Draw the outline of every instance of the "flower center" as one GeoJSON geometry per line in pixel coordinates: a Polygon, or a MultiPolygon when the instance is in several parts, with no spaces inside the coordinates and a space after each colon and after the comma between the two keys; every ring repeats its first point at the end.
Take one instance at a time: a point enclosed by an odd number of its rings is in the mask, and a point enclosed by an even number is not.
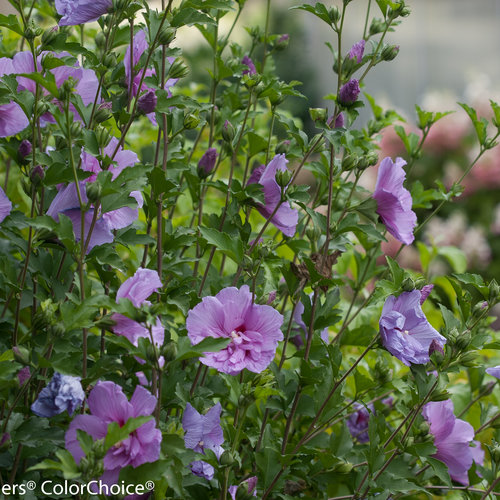
{"type": "Polygon", "coordinates": [[[240,337],[237,331],[235,330],[233,330],[230,334],[233,339],[238,339],[240,337]]]}
{"type": "Polygon", "coordinates": [[[409,331],[407,330],[403,330],[403,333],[407,335],[409,335],[409,331]]]}
{"type": "Polygon", "coordinates": [[[198,444],[201,448],[202,447],[204,446],[204,441],[202,440],[200,440],[198,444]]]}

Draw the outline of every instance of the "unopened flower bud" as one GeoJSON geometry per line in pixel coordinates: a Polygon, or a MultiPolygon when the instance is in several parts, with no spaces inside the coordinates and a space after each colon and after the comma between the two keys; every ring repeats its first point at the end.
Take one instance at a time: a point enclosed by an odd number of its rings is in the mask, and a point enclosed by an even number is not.
{"type": "Polygon", "coordinates": [[[336,117],[335,119],[334,126],[336,128],[340,128],[344,127],[344,115],[343,113],[339,113],[336,117]]]}
{"type": "Polygon", "coordinates": [[[51,327],[51,332],[54,337],[61,337],[66,333],[66,329],[63,323],[59,322],[57,323],[51,327]]]}
{"type": "Polygon", "coordinates": [[[327,112],[325,108],[309,108],[309,113],[313,121],[325,122],[327,116],[327,112]]]}
{"type": "Polygon", "coordinates": [[[386,45],[382,50],[381,55],[381,59],[385,61],[390,61],[392,60],[398,55],[399,51],[399,46],[395,45],[386,45]]]}
{"type": "Polygon", "coordinates": [[[49,108],[49,104],[44,100],[40,99],[36,104],[36,111],[38,116],[42,116],[43,115],[47,112],[49,108]]]}
{"type": "Polygon", "coordinates": [[[138,99],[137,107],[139,111],[145,114],[149,114],[155,111],[157,102],[157,98],[155,93],[152,89],[138,99]]]}
{"type": "Polygon", "coordinates": [[[450,395],[448,391],[444,390],[445,391],[437,391],[433,393],[430,399],[432,401],[444,401],[450,398],[450,395]]]}
{"type": "Polygon", "coordinates": [[[9,433],[3,433],[1,438],[0,439],[0,451],[5,451],[9,449],[12,443],[11,441],[11,437],[9,433]]]}
{"type": "Polygon", "coordinates": [[[365,44],[365,40],[363,39],[353,45],[348,53],[348,58],[352,60],[355,60],[359,65],[362,61],[362,59],[364,54],[365,44]]]}
{"type": "Polygon", "coordinates": [[[353,464],[347,462],[343,463],[341,462],[337,464],[335,464],[333,468],[334,472],[341,474],[348,474],[352,471],[353,467],[353,464]]]}
{"type": "Polygon", "coordinates": [[[96,130],[96,137],[98,145],[102,148],[106,147],[109,143],[111,139],[111,135],[109,131],[109,130],[102,126],[99,126],[96,130]]]}
{"type": "Polygon", "coordinates": [[[275,91],[277,92],[273,92],[269,95],[269,99],[271,106],[275,107],[282,103],[284,101],[285,97],[281,92],[275,91]]]}
{"type": "Polygon", "coordinates": [[[190,130],[194,129],[195,128],[199,125],[200,121],[200,119],[197,115],[192,113],[187,113],[189,114],[185,115],[183,124],[185,129],[190,130]]]}
{"type": "Polygon", "coordinates": [[[460,356],[459,361],[461,364],[467,367],[472,367],[477,365],[477,357],[475,352],[469,351],[460,356]]]}
{"type": "Polygon", "coordinates": [[[385,22],[380,19],[378,19],[374,18],[371,23],[369,31],[370,35],[371,36],[375,35],[384,31],[385,27],[385,22]]]}
{"type": "Polygon", "coordinates": [[[498,465],[500,465],[500,444],[493,441],[492,445],[489,447],[490,455],[493,461],[498,465]]]}
{"type": "Polygon", "coordinates": [[[222,454],[220,458],[220,464],[223,466],[230,466],[236,463],[236,461],[233,455],[230,451],[226,450],[222,453],[222,454]]]}
{"type": "Polygon", "coordinates": [[[171,341],[164,346],[162,347],[161,352],[166,362],[168,362],[172,361],[176,358],[177,354],[177,347],[175,342],[171,341]]]}
{"type": "Polygon", "coordinates": [[[227,120],[226,119],[222,128],[222,136],[225,141],[229,143],[231,143],[234,138],[235,132],[233,125],[227,120]]]}
{"type": "Polygon", "coordinates": [[[28,40],[33,40],[37,37],[43,34],[44,30],[36,25],[31,19],[24,33],[25,38],[28,40]]]}
{"type": "Polygon", "coordinates": [[[429,347],[429,356],[433,354],[434,353],[439,353],[444,355],[444,349],[442,345],[434,339],[433,339],[429,347]]]}
{"type": "Polygon", "coordinates": [[[453,328],[449,331],[447,339],[449,344],[453,347],[456,343],[459,336],[459,333],[457,329],[455,328],[453,328]]]}
{"type": "Polygon", "coordinates": [[[461,350],[466,349],[470,343],[471,339],[471,335],[469,331],[467,331],[458,337],[458,338],[456,342],[456,346],[461,350]]]}
{"type": "Polygon", "coordinates": [[[112,4],[112,11],[114,12],[118,12],[122,11],[127,8],[129,3],[130,3],[130,0],[113,0],[112,4]]]}
{"type": "Polygon", "coordinates": [[[30,359],[29,350],[22,346],[17,345],[19,346],[16,346],[12,347],[12,350],[15,361],[24,365],[28,365],[30,361],[30,359]]]}
{"type": "Polygon", "coordinates": [[[339,104],[346,106],[354,103],[358,98],[360,91],[359,83],[357,79],[352,79],[342,86],[339,92],[338,99],[339,104]]]}
{"type": "Polygon", "coordinates": [[[103,32],[101,31],[99,31],[96,35],[94,39],[97,47],[100,48],[104,48],[105,46],[106,38],[103,32]]]}
{"type": "Polygon", "coordinates": [[[38,186],[43,180],[45,176],[44,168],[40,165],[36,165],[32,170],[30,174],[30,178],[33,185],[38,186]]]}
{"type": "Polygon", "coordinates": [[[352,155],[348,154],[342,159],[342,170],[344,171],[348,171],[353,169],[356,168],[358,163],[359,159],[356,155],[352,155]]]}
{"type": "Polygon", "coordinates": [[[284,50],[288,47],[289,43],[289,36],[288,34],[284,34],[276,41],[275,48],[275,49],[279,51],[284,50]]]}
{"type": "Polygon", "coordinates": [[[100,184],[97,182],[90,182],[86,184],[86,192],[88,200],[93,203],[97,202],[97,201],[100,197],[102,192],[102,188],[100,184]]]}
{"type": "Polygon", "coordinates": [[[257,73],[256,68],[251,58],[247,55],[245,55],[242,60],[241,62],[242,64],[247,66],[248,69],[243,70],[242,73],[243,75],[247,74],[250,75],[254,75],[257,73]]]}
{"type": "Polygon", "coordinates": [[[285,154],[285,155],[289,152],[291,141],[289,140],[286,140],[279,142],[275,149],[275,153],[278,154],[285,154]]]}
{"type": "Polygon", "coordinates": [[[59,99],[64,102],[73,92],[74,94],[75,89],[74,88],[76,84],[75,80],[71,77],[68,77],[62,84],[59,88],[59,99]]]}
{"type": "Polygon", "coordinates": [[[290,182],[292,176],[292,172],[290,170],[286,169],[287,170],[278,170],[276,173],[276,181],[277,183],[281,188],[285,188],[290,182]]]}
{"type": "Polygon", "coordinates": [[[111,111],[111,103],[105,103],[101,104],[96,111],[94,115],[94,119],[96,123],[102,123],[108,120],[112,116],[111,111]]]}
{"type": "Polygon", "coordinates": [[[494,302],[496,302],[500,294],[500,288],[498,284],[494,278],[489,284],[488,286],[489,290],[489,301],[494,302]]]}
{"type": "Polygon", "coordinates": [[[185,63],[180,59],[176,59],[172,65],[170,67],[168,74],[169,78],[182,78],[186,76],[189,72],[189,70],[185,63]]]}
{"type": "Polygon", "coordinates": [[[266,305],[271,305],[275,300],[277,295],[277,291],[275,290],[274,290],[269,293],[268,298],[266,302],[266,305]]]}
{"type": "Polygon", "coordinates": [[[42,45],[42,46],[46,46],[51,44],[55,40],[57,36],[59,31],[58,26],[56,26],[44,31],[44,32],[41,39],[42,45]]]}
{"type": "Polygon", "coordinates": [[[161,45],[169,45],[174,39],[176,35],[176,29],[172,27],[164,27],[161,31],[158,36],[158,40],[161,45]]]}
{"type": "Polygon", "coordinates": [[[209,176],[213,170],[216,164],[218,154],[216,148],[209,148],[202,156],[198,163],[198,167],[197,171],[200,178],[205,178],[209,176]]]}
{"type": "Polygon", "coordinates": [[[410,277],[406,277],[403,281],[401,287],[401,289],[405,292],[410,292],[414,290],[415,289],[415,285],[413,281],[410,277]]]}
{"type": "Polygon", "coordinates": [[[336,7],[331,7],[328,11],[328,13],[330,20],[332,24],[336,24],[340,19],[340,12],[338,8],[336,7]]]}
{"type": "Polygon", "coordinates": [[[32,145],[30,141],[26,139],[24,139],[20,144],[18,150],[19,158],[24,159],[29,155],[32,153],[32,145]]]}

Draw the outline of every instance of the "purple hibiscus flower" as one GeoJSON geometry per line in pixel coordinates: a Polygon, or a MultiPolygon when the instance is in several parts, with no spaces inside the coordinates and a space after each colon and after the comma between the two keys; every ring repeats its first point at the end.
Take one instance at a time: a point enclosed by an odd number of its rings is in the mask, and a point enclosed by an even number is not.
{"type": "MultiPolygon", "coordinates": [[[[120,298],[128,298],[137,309],[143,305],[148,305],[151,303],[146,300],[151,294],[158,291],[162,286],[160,278],[157,271],[143,268],[139,268],[132,277],[128,278],[120,287],[117,292],[116,299],[118,303],[120,298]]],[[[151,334],[147,328],[139,323],[119,313],[112,314],[112,319],[116,324],[111,328],[115,334],[126,337],[133,345],[138,346],[138,338],[145,338],[151,340],[151,335],[154,343],[157,347],[162,346],[164,341],[164,329],[159,317],[155,324],[151,326],[151,334]]],[[[145,383],[144,374],[138,371],[137,375],[141,381],[145,383]]],[[[163,366],[164,360],[163,355],[159,359],[160,366],[163,366]]],[[[136,358],[139,363],[144,364],[144,360],[136,358]]]]}
{"type": "MultiPolygon", "coordinates": [[[[123,62],[124,64],[126,78],[129,84],[133,74],[131,89],[133,97],[145,92],[146,95],[155,94],[155,89],[148,86],[144,79],[140,88],[139,87],[142,77],[146,78],[157,74],[153,68],[145,68],[137,72],[133,71],[138,64],[142,55],[149,47],[146,37],[146,32],[140,29],[134,36],[132,50],[132,60],[131,62],[130,46],[127,48],[123,62]]],[[[167,92],[168,96],[171,96],[170,88],[177,83],[178,79],[168,79],[165,83],[164,88],[167,92]]],[[[154,110],[150,111],[147,108],[146,114],[152,123],[156,125],[156,120],[154,110]]],[[[175,57],[168,57],[167,59],[170,64],[174,63],[175,57]]],[[[151,95],[148,99],[151,101],[151,95]]]]}
{"type": "MultiPolygon", "coordinates": [[[[138,219],[138,208],[122,207],[115,210],[98,215],[87,249],[88,252],[95,246],[113,242],[114,238],[113,230],[125,228],[138,219]]],[[[70,218],[73,225],[73,229],[77,242],[81,237],[81,211],[75,183],[71,183],[67,186],[61,188],[53,200],[47,212],[52,217],[57,221],[59,212],[70,218]]],[[[114,180],[126,167],[131,166],[138,162],[138,157],[133,151],[123,150],[120,145],[113,159],[117,163],[108,169],[112,174],[114,180]]],[[[101,170],[98,160],[87,152],[82,152],[82,169],[95,173],[79,184],[83,204],[88,202],[85,187],[86,182],[93,182],[101,170]]],[[[85,214],[85,223],[84,232],[86,241],[94,215],[94,210],[92,206],[85,214]]],[[[119,140],[113,137],[108,145],[103,150],[103,155],[112,157],[119,140]]],[[[141,193],[137,191],[132,191],[129,196],[134,198],[139,208],[143,206],[143,199],[141,193]]]]}
{"type": "Polygon", "coordinates": [[[368,405],[368,408],[357,402],[353,404],[354,412],[347,417],[346,423],[353,439],[357,439],[359,443],[367,443],[369,440],[368,431],[368,427],[370,416],[374,412],[374,408],[373,404],[368,405]]]}
{"type": "Polygon", "coordinates": [[[418,289],[411,292],[403,292],[399,297],[389,296],[385,302],[379,322],[382,343],[387,350],[401,361],[408,366],[412,364],[426,364],[429,360],[429,349],[433,340],[442,346],[447,341],[429,323],[422,310],[420,303],[421,294],[418,289]]]}
{"type": "MultiPolygon", "coordinates": [[[[186,448],[193,449],[195,452],[202,453],[207,449],[212,450],[219,459],[224,450],[221,446],[224,440],[223,433],[220,423],[221,406],[219,402],[214,406],[204,415],[200,414],[197,410],[187,403],[183,416],[182,424],[185,432],[184,439],[186,448]]],[[[215,470],[211,465],[201,460],[197,460],[190,464],[191,469],[194,474],[209,480],[213,478],[215,470]]]]}
{"type": "Polygon", "coordinates": [[[486,373],[498,379],[500,379],[500,365],[498,366],[492,367],[485,369],[486,373]]]}
{"type": "Polygon", "coordinates": [[[452,479],[465,485],[469,485],[468,472],[474,460],[481,465],[484,459],[484,452],[481,448],[478,442],[473,441],[475,433],[473,427],[466,421],[456,418],[454,414],[454,407],[451,399],[446,401],[432,402],[427,403],[423,408],[422,414],[430,426],[430,432],[434,437],[434,445],[437,449],[437,453],[432,456],[443,462],[447,465],[449,474],[452,479]],[[470,447],[472,443],[475,447],[470,447]]]}
{"type": "Polygon", "coordinates": [[[233,485],[228,488],[228,490],[231,496],[232,500],[236,500],[236,493],[240,486],[244,486],[246,489],[246,493],[250,494],[254,497],[257,497],[257,491],[256,487],[257,483],[257,476],[253,476],[238,484],[240,485],[233,485]]]}
{"type": "Polygon", "coordinates": [[[205,152],[201,158],[198,163],[198,169],[197,169],[199,177],[205,178],[209,176],[212,172],[215,167],[218,155],[216,148],[208,148],[205,152]]]}
{"type": "Polygon", "coordinates": [[[363,57],[365,46],[365,40],[363,39],[353,45],[348,53],[348,54],[349,59],[356,59],[357,64],[361,63],[363,57]]]}
{"type": "MultiPolygon", "coordinates": [[[[110,381],[104,382],[98,382],[90,394],[87,401],[91,414],[79,415],[73,419],[65,436],[66,447],[78,464],[85,455],[78,441],[76,432],[79,428],[97,440],[102,439],[106,436],[108,424],[115,421],[122,427],[130,418],[152,415],[158,400],[144,388],[137,386],[129,402],[121,387],[110,381]]],[[[108,450],[103,460],[104,472],[100,479],[105,483],[109,485],[117,483],[120,471],[124,467],[130,465],[135,468],[145,463],[157,461],[159,457],[162,437],[160,430],[155,427],[155,421],[152,419],[135,430],[125,439],[108,450]]]]}
{"type": "Polygon", "coordinates": [[[257,73],[255,65],[252,60],[248,55],[245,55],[242,60],[241,62],[242,64],[247,66],[248,69],[243,70],[242,73],[243,75],[247,74],[251,76],[257,73]]]}
{"type": "Polygon", "coordinates": [[[0,222],[2,222],[10,213],[12,209],[12,204],[11,202],[1,187],[0,188],[0,222]]]}
{"type": "Polygon", "coordinates": [[[232,339],[230,343],[219,352],[207,352],[200,360],[203,364],[215,368],[221,372],[233,375],[239,373],[245,368],[255,373],[259,373],[266,369],[274,358],[278,342],[284,338],[280,328],[283,321],[282,315],[271,306],[255,304],[248,286],[244,285],[240,289],[229,287],[222,290],[215,296],[204,297],[201,302],[188,312],[186,323],[189,339],[193,345],[197,344],[207,337],[232,339]]]}
{"type": "Polygon", "coordinates": [[[257,183],[263,186],[265,204],[257,207],[260,214],[268,220],[272,214],[271,223],[289,237],[294,236],[298,220],[298,211],[292,208],[289,202],[281,203],[281,189],[275,179],[277,171],[286,171],[288,162],[283,153],[275,156],[267,166],[262,165],[253,171],[248,181],[248,184],[257,183]],[[275,213],[278,204],[280,206],[275,213]]]}
{"type": "Polygon", "coordinates": [[[112,0],[55,0],[55,4],[58,14],[63,16],[59,22],[59,26],[70,26],[83,24],[89,22],[95,21],[100,17],[108,12],[112,5],[112,0]]]}
{"type": "Polygon", "coordinates": [[[81,378],[65,375],[55,372],[49,384],[41,391],[36,400],[31,406],[31,409],[36,415],[49,418],[61,413],[66,410],[71,415],[81,404],[85,396],[80,382],[81,378]]]}
{"type": "Polygon", "coordinates": [[[391,158],[387,157],[380,163],[376,185],[373,197],[377,202],[377,212],[381,218],[389,233],[402,243],[409,245],[414,241],[413,231],[417,221],[416,215],[412,210],[412,200],[410,192],[403,187],[403,184],[406,174],[402,167],[407,163],[401,158],[397,158],[393,164],[391,158]]]}
{"type": "Polygon", "coordinates": [[[29,120],[20,106],[16,102],[11,102],[6,104],[0,105],[0,137],[7,137],[15,135],[25,129],[29,124],[29,120]]]}

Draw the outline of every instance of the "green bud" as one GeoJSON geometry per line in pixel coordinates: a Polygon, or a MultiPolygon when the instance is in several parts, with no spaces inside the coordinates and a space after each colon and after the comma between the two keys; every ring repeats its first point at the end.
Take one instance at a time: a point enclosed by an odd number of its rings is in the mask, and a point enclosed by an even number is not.
{"type": "Polygon", "coordinates": [[[51,332],[54,337],[61,337],[66,334],[66,330],[63,323],[59,322],[57,323],[51,327],[51,332]]]}
{"type": "Polygon", "coordinates": [[[371,23],[369,31],[370,35],[371,36],[375,35],[384,31],[385,27],[385,23],[383,20],[374,18],[371,23]]]}
{"type": "Polygon", "coordinates": [[[467,348],[470,343],[471,339],[471,335],[470,331],[466,331],[466,332],[459,336],[456,342],[456,346],[461,350],[463,350],[467,348]]]}
{"type": "Polygon", "coordinates": [[[432,401],[444,401],[448,399],[449,399],[450,395],[446,390],[442,391],[437,391],[433,393],[431,398],[429,399],[432,401]]]}
{"type": "Polygon", "coordinates": [[[75,139],[80,137],[82,133],[82,124],[80,121],[76,120],[71,124],[70,129],[72,138],[75,139]]]}
{"type": "Polygon", "coordinates": [[[226,120],[222,128],[222,136],[225,141],[232,144],[232,139],[233,141],[235,135],[235,131],[233,125],[227,120],[226,120]]]}
{"type": "Polygon", "coordinates": [[[399,46],[395,45],[386,45],[382,50],[381,54],[380,56],[382,60],[386,61],[390,61],[394,59],[398,55],[399,51],[399,46]]]}
{"type": "Polygon", "coordinates": [[[430,427],[428,423],[426,422],[422,422],[419,426],[417,432],[419,436],[425,436],[429,433],[430,427]]]}
{"type": "Polygon", "coordinates": [[[194,129],[198,126],[200,122],[200,119],[196,114],[190,113],[184,116],[184,128],[188,130],[194,129]]]}
{"type": "Polygon", "coordinates": [[[176,35],[176,29],[172,27],[163,27],[161,31],[158,35],[158,40],[160,44],[161,45],[168,45],[175,39],[176,35]]]}
{"type": "Polygon", "coordinates": [[[366,156],[367,161],[369,166],[373,166],[377,164],[378,162],[378,156],[377,152],[373,151],[370,151],[366,156]]]}
{"type": "Polygon", "coordinates": [[[341,462],[336,464],[333,468],[333,471],[340,474],[349,474],[352,470],[354,465],[348,462],[341,462]]]}
{"type": "Polygon", "coordinates": [[[37,27],[33,20],[31,20],[28,25],[24,33],[25,38],[29,41],[33,40],[44,33],[44,32],[43,28],[37,27]]]}
{"type": "Polygon", "coordinates": [[[96,34],[95,39],[94,38],[97,47],[102,49],[105,47],[106,39],[106,38],[103,32],[101,31],[96,34]]]}
{"type": "Polygon", "coordinates": [[[172,65],[171,66],[168,73],[169,78],[182,78],[186,76],[189,72],[189,70],[185,63],[180,59],[176,59],[172,65]]]}
{"type": "Polygon", "coordinates": [[[225,467],[230,466],[237,463],[236,459],[230,451],[226,450],[227,451],[224,451],[220,458],[220,464],[225,467]]]}
{"type": "Polygon", "coordinates": [[[250,73],[247,73],[243,75],[242,80],[244,84],[247,89],[251,89],[255,87],[260,83],[262,78],[261,75],[256,73],[251,75],[250,73]]]}
{"type": "Polygon", "coordinates": [[[327,117],[327,110],[324,108],[309,108],[309,113],[312,120],[316,122],[316,121],[325,122],[327,117]]]}
{"type": "Polygon", "coordinates": [[[275,50],[280,51],[284,50],[288,47],[289,43],[289,35],[287,34],[282,34],[277,40],[275,44],[275,50]]]}
{"type": "Polygon", "coordinates": [[[338,8],[334,6],[335,7],[331,7],[328,11],[328,13],[331,23],[335,25],[340,19],[340,12],[338,8]]]}
{"type": "Polygon", "coordinates": [[[116,324],[116,321],[113,320],[110,315],[107,315],[102,317],[94,323],[97,328],[103,329],[107,329],[108,330],[116,324]]]}
{"type": "Polygon", "coordinates": [[[401,287],[401,289],[405,292],[410,292],[414,290],[415,290],[415,284],[411,278],[410,277],[406,277],[403,281],[401,287]]]}
{"type": "Polygon", "coordinates": [[[58,34],[58,27],[52,27],[51,29],[45,30],[42,36],[41,40],[42,46],[46,46],[51,44],[56,38],[58,34]]]}
{"type": "Polygon", "coordinates": [[[407,438],[406,443],[406,447],[410,447],[414,445],[415,441],[414,437],[412,436],[411,436],[407,438]]]}
{"type": "Polygon", "coordinates": [[[96,123],[102,123],[106,121],[111,118],[112,114],[111,111],[108,107],[101,105],[97,110],[94,115],[94,119],[96,123]]]}
{"type": "Polygon", "coordinates": [[[172,361],[176,358],[177,354],[177,347],[176,343],[172,341],[163,346],[161,352],[166,362],[172,361]]]}
{"type": "Polygon", "coordinates": [[[308,226],[306,230],[306,235],[309,240],[313,243],[316,244],[321,236],[321,232],[319,228],[315,226],[308,226]]]}
{"type": "Polygon", "coordinates": [[[282,103],[284,101],[285,97],[286,96],[283,96],[281,92],[277,91],[274,92],[273,91],[269,97],[269,99],[271,106],[275,107],[282,103]]]}
{"type": "Polygon", "coordinates": [[[282,171],[278,170],[275,177],[277,184],[282,188],[286,188],[290,182],[290,181],[292,177],[292,172],[287,169],[282,171]]]}
{"type": "Polygon", "coordinates": [[[70,76],[68,79],[64,81],[62,85],[59,88],[59,99],[64,102],[68,99],[71,94],[74,93],[75,89],[74,88],[76,83],[74,79],[70,76]]]}
{"type": "Polygon", "coordinates": [[[500,288],[498,284],[494,278],[489,284],[488,286],[489,290],[489,301],[497,303],[496,302],[500,294],[500,288]]]}
{"type": "Polygon", "coordinates": [[[87,197],[90,202],[95,203],[99,200],[100,197],[102,192],[102,188],[100,184],[97,182],[90,182],[86,184],[86,191],[87,197]]]}
{"type": "Polygon", "coordinates": [[[419,290],[420,290],[427,284],[427,280],[424,278],[417,278],[415,281],[415,288],[419,290]]]}
{"type": "Polygon", "coordinates": [[[147,361],[148,361],[154,365],[152,366],[154,366],[157,360],[158,354],[156,347],[149,343],[146,347],[146,355],[147,361]]]}
{"type": "Polygon", "coordinates": [[[359,159],[356,155],[347,154],[342,160],[342,170],[345,171],[349,171],[357,167],[359,159]]]}
{"type": "Polygon", "coordinates": [[[41,116],[46,113],[49,109],[49,103],[44,100],[39,100],[36,104],[36,108],[37,116],[41,116]]]}
{"type": "Polygon", "coordinates": [[[30,361],[30,353],[28,349],[22,346],[17,345],[12,348],[12,350],[15,361],[24,365],[29,365],[30,361]]]}
{"type": "Polygon", "coordinates": [[[107,53],[103,59],[103,64],[106,68],[110,69],[114,69],[116,67],[117,63],[116,55],[113,53],[107,53]]]}
{"type": "Polygon", "coordinates": [[[477,357],[475,352],[469,351],[460,356],[459,360],[460,361],[458,362],[467,367],[472,367],[477,366],[477,357]]]}
{"type": "Polygon", "coordinates": [[[102,126],[98,126],[95,131],[97,142],[100,148],[105,148],[109,143],[111,139],[111,135],[108,129],[102,126]]]}
{"type": "Polygon", "coordinates": [[[498,465],[500,465],[500,444],[493,441],[492,445],[489,448],[491,459],[498,465]]]}
{"type": "Polygon", "coordinates": [[[451,346],[454,346],[458,340],[459,334],[458,330],[456,328],[452,328],[448,334],[448,341],[451,346]]]}
{"type": "Polygon", "coordinates": [[[128,6],[130,2],[130,0],[113,0],[113,4],[112,9],[113,12],[118,12],[125,10],[128,6]]]}
{"type": "Polygon", "coordinates": [[[275,151],[276,154],[285,154],[285,155],[289,152],[290,146],[290,140],[285,140],[281,142],[276,146],[275,151]]]}
{"type": "Polygon", "coordinates": [[[261,82],[257,84],[254,90],[254,94],[257,96],[258,96],[266,89],[266,85],[262,82],[261,82]]]}

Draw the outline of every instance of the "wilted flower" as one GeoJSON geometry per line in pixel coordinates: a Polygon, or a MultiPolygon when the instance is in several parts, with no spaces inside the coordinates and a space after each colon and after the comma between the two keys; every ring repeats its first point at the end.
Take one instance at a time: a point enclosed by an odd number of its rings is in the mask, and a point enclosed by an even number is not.
{"type": "Polygon", "coordinates": [[[252,476],[238,485],[234,485],[230,486],[228,490],[231,496],[232,500],[236,500],[236,495],[237,491],[243,484],[246,488],[246,493],[250,494],[254,497],[257,497],[257,491],[256,487],[257,483],[257,476],[252,476]]]}
{"type": "Polygon", "coordinates": [[[500,365],[494,367],[486,368],[486,373],[498,379],[500,379],[500,365]]]}
{"type": "Polygon", "coordinates": [[[215,166],[217,159],[218,154],[216,148],[208,148],[205,152],[201,158],[198,163],[198,175],[204,178],[208,176],[213,170],[215,166]]]}
{"type": "Polygon", "coordinates": [[[369,441],[368,430],[368,426],[371,413],[374,413],[374,409],[373,404],[368,405],[368,408],[357,402],[352,405],[356,410],[354,413],[350,414],[346,421],[347,426],[353,439],[357,439],[359,443],[366,443],[369,441]]]}
{"type": "Polygon", "coordinates": [[[387,350],[401,361],[408,366],[412,364],[426,364],[429,360],[429,349],[433,340],[442,346],[447,341],[428,322],[421,308],[420,302],[421,294],[418,289],[411,292],[403,292],[399,297],[389,296],[384,305],[379,323],[382,343],[387,350]]]}
{"type": "Polygon", "coordinates": [[[422,305],[428,297],[435,286],[432,284],[427,284],[429,285],[424,285],[420,291],[421,292],[420,303],[422,305]]]}
{"type": "Polygon", "coordinates": [[[339,103],[343,105],[349,105],[355,102],[358,98],[360,91],[359,83],[357,79],[352,79],[346,83],[341,87],[339,92],[338,99],[339,103]]]}
{"type": "Polygon", "coordinates": [[[256,206],[260,214],[267,219],[272,217],[270,222],[274,225],[286,235],[290,237],[294,235],[298,221],[298,211],[292,208],[289,202],[281,203],[281,189],[276,180],[276,173],[288,171],[287,166],[287,161],[284,154],[280,154],[275,156],[267,166],[261,166],[253,171],[248,181],[248,184],[257,183],[263,186],[265,204],[256,206]],[[279,203],[279,208],[275,210],[279,203]]]}
{"type": "Polygon", "coordinates": [[[450,399],[445,401],[431,402],[427,403],[423,408],[422,414],[430,426],[430,432],[434,437],[434,445],[437,449],[437,453],[432,456],[443,462],[447,465],[449,474],[452,479],[465,485],[469,485],[468,475],[467,473],[474,461],[481,464],[484,459],[484,453],[477,442],[473,441],[475,433],[473,427],[467,422],[455,417],[453,403],[450,399]],[[470,446],[474,443],[474,447],[470,446]]]}
{"type": "Polygon", "coordinates": [[[1,187],[0,188],[0,222],[2,222],[10,213],[12,209],[12,204],[11,202],[1,187]]]}
{"type": "Polygon", "coordinates": [[[218,352],[208,352],[199,360],[204,364],[215,368],[219,371],[233,375],[237,374],[245,368],[256,373],[263,372],[274,358],[278,342],[284,338],[280,328],[283,321],[282,315],[271,306],[255,304],[248,286],[244,285],[240,289],[229,287],[222,290],[215,296],[204,297],[201,302],[189,311],[186,323],[189,339],[194,346],[207,337],[226,338],[232,340],[225,348],[218,352]]]}
{"type": "Polygon", "coordinates": [[[157,98],[155,92],[151,90],[139,98],[137,106],[140,111],[145,114],[149,114],[154,112],[157,102],[157,98]]]}
{"type": "MultiPolygon", "coordinates": [[[[77,430],[82,430],[91,436],[95,440],[103,439],[107,433],[108,423],[117,422],[121,427],[131,418],[152,415],[158,400],[144,388],[137,386],[129,402],[121,387],[110,381],[97,383],[87,399],[91,415],[78,415],[73,419],[65,436],[66,447],[78,464],[85,455],[77,438],[77,430]]],[[[160,430],[155,427],[155,420],[151,419],[131,433],[127,438],[114,445],[106,454],[103,461],[104,473],[100,479],[105,483],[109,485],[117,483],[120,471],[124,467],[130,465],[135,468],[145,463],[154,462],[159,459],[162,435],[160,430]]]]}
{"type": "MultiPolygon", "coordinates": [[[[195,452],[202,453],[207,449],[212,450],[218,458],[224,452],[221,446],[224,441],[222,429],[220,422],[221,406],[219,402],[209,410],[205,415],[201,415],[190,403],[187,403],[183,416],[182,424],[185,432],[184,439],[186,448],[193,449],[195,452]]],[[[193,473],[208,480],[212,479],[214,475],[214,468],[209,464],[201,460],[191,462],[190,466],[193,473]]]]}
{"type": "Polygon", "coordinates": [[[83,24],[89,22],[95,21],[100,17],[108,12],[112,5],[112,0],[55,0],[55,4],[58,14],[63,16],[59,22],[59,26],[70,26],[83,24]]]}
{"type": "Polygon", "coordinates": [[[381,218],[389,233],[401,242],[408,245],[414,241],[413,230],[416,225],[417,219],[416,215],[412,210],[412,201],[411,194],[403,186],[403,184],[406,174],[402,167],[407,163],[401,158],[397,158],[395,163],[392,162],[391,158],[387,157],[380,163],[376,185],[373,197],[377,202],[377,212],[381,218]]]}
{"type": "Polygon", "coordinates": [[[365,40],[363,39],[353,45],[348,53],[348,54],[349,59],[356,59],[357,64],[361,63],[363,57],[365,46],[365,40]]]}
{"type": "Polygon", "coordinates": [[[241,62],[249,68],[247,69],[242,71],[243,75],[247,74],[251,76],[257,73],[256,68],[251,58],[247,55],[245,55],[242,60],[241,62]]]}
{"type": "Polygon", "coordinates": [[[84,392],[81,385],[79,377],[65,375],[55,372],[50,382],[40,393],[36,401],[31,406],[31,410],[37,415],[43,417],[52,417],[67,410],[70,415],[80,406],[85,396],[84,392]]]}

